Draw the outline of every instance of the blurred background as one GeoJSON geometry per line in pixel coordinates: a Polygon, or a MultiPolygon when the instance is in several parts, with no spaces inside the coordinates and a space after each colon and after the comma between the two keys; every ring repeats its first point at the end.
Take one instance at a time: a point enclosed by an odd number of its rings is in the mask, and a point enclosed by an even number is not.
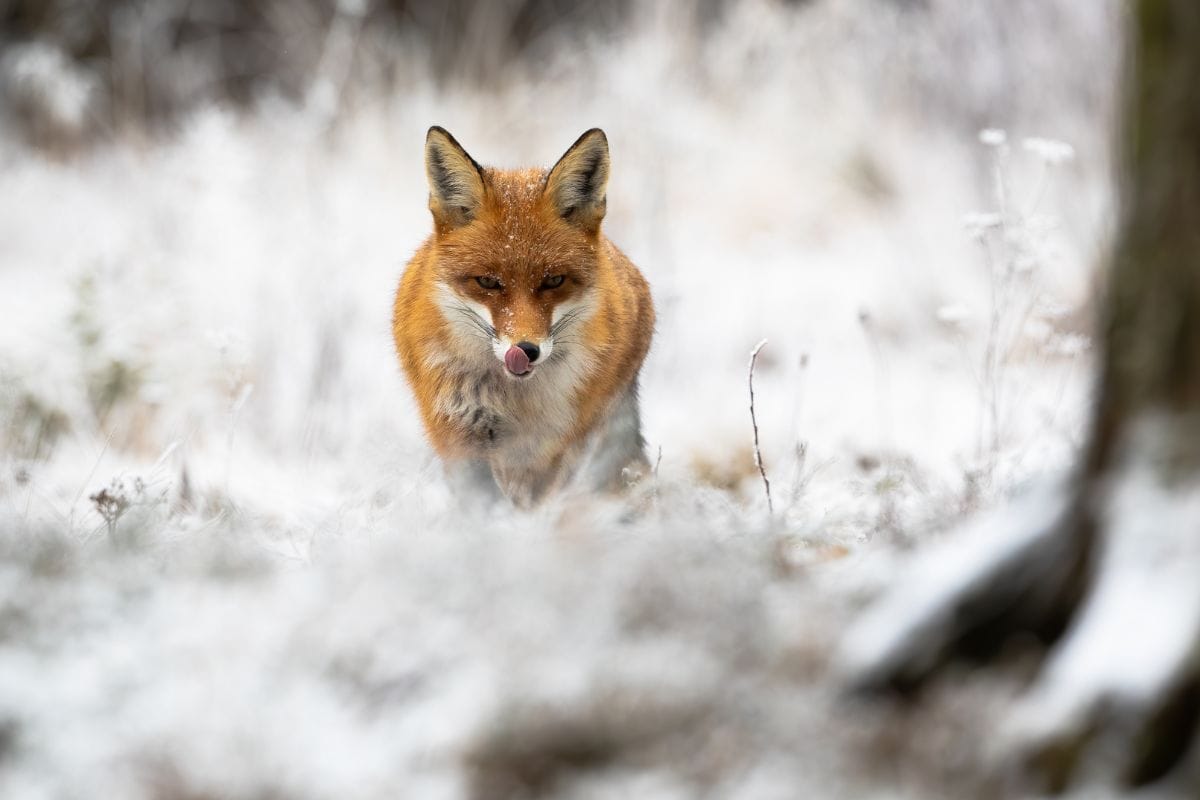
{"type": "Polygon", "coordinates": [[[6,605],[0,608],[0,793],[7,797],[393,797],[623,797],[966,796],[987,755],[960,727],[1002,706],[1010,688],[970,683],[920,720],[838,710],[827,654],[842,623],[890,577],[895,559],[1030,482],[1051,480],[1074,460],[1087,416],[1095,290],[1112,228],[1111,123],[1121,39],[1117,0],[744,0],[579,2],[575,0],[0,0],[0,533],[6,605]],[[655,469],[652,510],[630,521],[606,506],[465,519],[451,507],[390,347],[391,296],[406,261],[430,232],[421,149],[429,125],[445,125],[481,164],[549,165],[588,127],[605,128],[614,159],[605,231],[648,275],[660,314],[654,347],[642,375],[643,420],[655,469]],[[750,348],[766,337],[755,375],[758,420],[777,513],[769,516],[753,458],[745,381],[750,348]]]}

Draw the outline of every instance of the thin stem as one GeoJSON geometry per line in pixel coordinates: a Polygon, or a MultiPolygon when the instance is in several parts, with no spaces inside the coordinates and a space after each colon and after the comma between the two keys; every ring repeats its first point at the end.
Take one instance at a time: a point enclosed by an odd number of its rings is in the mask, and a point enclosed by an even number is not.
{"type": "Polygon", "coordinates": [[[756,418],[754,387],[753,383],[756,360],[761,349],[767,344],[767,340],[763,339],[755,346],[750,355],[748,374],[748,381],[750,401],[750,413],[752,424],[755,463],[763,481],[769,513],[773,515],[773,506],[769,480],[767,476],[761,455],[759,440],[759,431],[756,418]]]}

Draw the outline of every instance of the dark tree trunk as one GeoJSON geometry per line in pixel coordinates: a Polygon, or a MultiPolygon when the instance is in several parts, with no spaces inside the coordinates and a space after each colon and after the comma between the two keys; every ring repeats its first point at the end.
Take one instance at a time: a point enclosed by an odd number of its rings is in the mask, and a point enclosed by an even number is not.
{"type": "Polygon", "coordinates": [[[1173,434],[1163,442],[1162,465],[1175,473],[1194,473],[1200,466],[1200,248],[1200,4],[1190,0],[1139,0],[1135,9],[1136,32],[1131,41],[1122,123],[1121,226],[1109,285],[1098,409],[1085,469],[1089,477],[1108,471],[1133,422],[1149,414],[1163,415],[1173,434]]]}

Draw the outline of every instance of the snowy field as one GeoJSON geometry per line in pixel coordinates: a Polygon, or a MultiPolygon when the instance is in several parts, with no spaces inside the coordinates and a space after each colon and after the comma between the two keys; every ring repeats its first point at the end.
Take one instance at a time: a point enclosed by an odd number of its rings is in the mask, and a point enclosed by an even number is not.
{"type": "Polygon", "coordinates": [[[1108,116],[1118,37],[1109,1],[907,4],[851,0],[782,6],[754,0],[700,34],[669,4],[635,14],[630,29],[518,65],[487,88],[429,80],[415,55],[407,80],[338,105],[332,78],[298,105],[266,98],[247,114],[209,106],[187,115],[173,136],[127,136],[66,158],[33,151],[9,132],[0,136],[0,798],[759,798],[966,797],[989,764],[988,743],[964,734],[1011,699],[1016,686],[964,672],[919,712],[845,700],[832,655],[849,620],[895,575],[907,553],[1070,465],[1086,422],[1094,289],[1111,227],[1108,116]],[[660,314],[640,393],[654,474],[628,505],[596,498],[555,499],[536,511],[470,518],[453,507],[391,350],[391,297],[404,264],[431,229],[421,155],[425,130],[443,124],[481,162],[501,166],[551,163],[587,127],[605,128],[613,156],[606,231],[648,275],[660,314]],[[747,389],[749,350],[765,337],[755,376],[758,421],[775,510],[770,515],[753,456],[747,389]]]}

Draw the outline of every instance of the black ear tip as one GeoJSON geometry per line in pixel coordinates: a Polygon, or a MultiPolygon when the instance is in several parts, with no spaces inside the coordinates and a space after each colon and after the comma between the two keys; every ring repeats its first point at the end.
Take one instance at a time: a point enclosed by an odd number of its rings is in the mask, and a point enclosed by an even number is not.
{"type": "Polygon", "coordinates": [[[591,146],[600,145],[607,149],[608,143],[606,135],[602,129],[595,127],[586,131],[568,148],[568,152],[586,144],[591,146]]]}
{"type": "Polygon", "coordinates": [[[438,125],[432,125],[427,132],[426,140],[428,141],[436,136],[439,136],[448,138],[452,138],[448,131],[444,128],[438,125]]]}

